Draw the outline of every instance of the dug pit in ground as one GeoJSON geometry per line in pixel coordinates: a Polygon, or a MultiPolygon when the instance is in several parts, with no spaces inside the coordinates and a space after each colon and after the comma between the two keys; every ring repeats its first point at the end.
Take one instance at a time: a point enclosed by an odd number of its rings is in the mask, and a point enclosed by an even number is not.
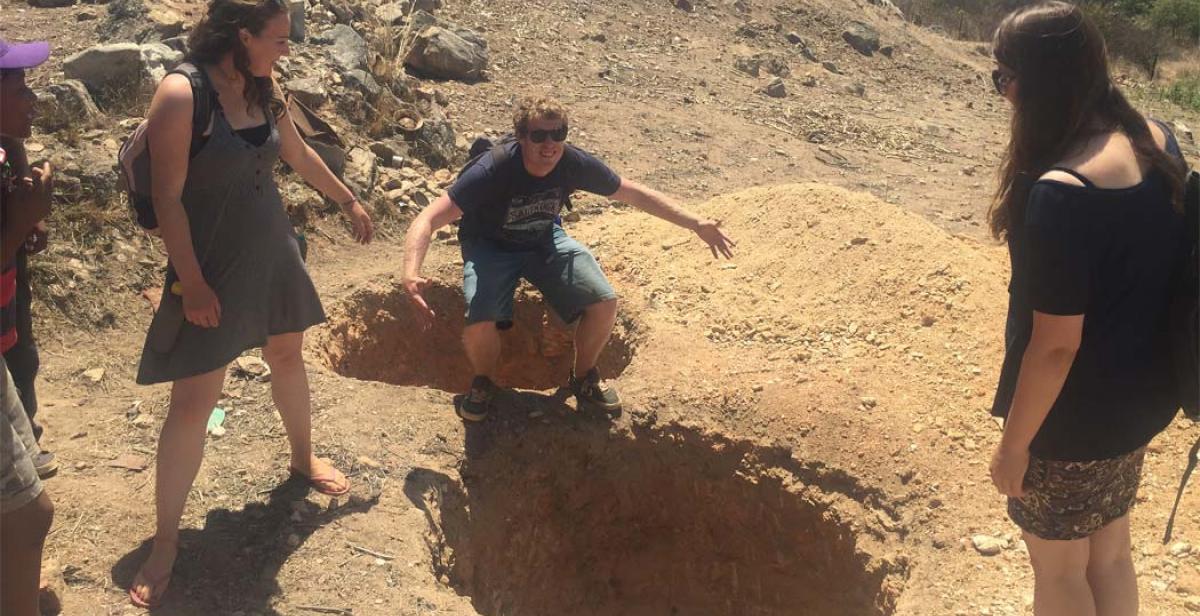
{"type": "MultiPolygon", "coordinates": [[[[426,386],[453,392],[465,392],[473,373],[462,346],[461,337],[465,324],[463,295],[460,288],[435,282],[425,292],[425,298],[437,315],[431,328],[425,332],[415,317],[402,287],[356,293],[333,313],[327,333],[316,347],[330,367],[344,376],[399,385],[426,386]]],[[[572,330],[552,313],[533,289],[524,286],[516,292],[514,326],[502,332],[503,351],[496,381],[503,386],[525,389],[548,390],[565,385],[573,362],[572,330]]],[[[619,376],[632,361],[635,351],[636,320],[623,313],[598,362],[598,368],[604,379],[619,376]]]]}
{"type": "Polygon", "coordinates": [[[786,453],[704,434],[679,426],[611,431],[602,426],[572,427],[539,423],[520,434],[497,435],[485,454],[464,461],[457,479],[433,470],[417,469],[407,477],[405,494],[428,515],[434,575],[471,599],[475,609],[484,616],[519,614],[526,616],[591,615],[883,616],[891,614],[908,571],[904,556],[882,557],[894,540],[858,532],[869,526],[867,510],[843,495],[827,493],[806,481],[806,471],[786,453]]]}

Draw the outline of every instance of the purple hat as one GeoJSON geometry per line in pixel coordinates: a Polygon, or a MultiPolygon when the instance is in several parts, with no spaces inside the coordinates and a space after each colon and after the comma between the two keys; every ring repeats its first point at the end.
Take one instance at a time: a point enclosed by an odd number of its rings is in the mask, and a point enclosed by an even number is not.
{"type": "Polygon", "coordinates": [[[50,54],[49,42],[10,43],[0,38],[0,69],[22,69],[35,67],[46,61],[50,54]]]}

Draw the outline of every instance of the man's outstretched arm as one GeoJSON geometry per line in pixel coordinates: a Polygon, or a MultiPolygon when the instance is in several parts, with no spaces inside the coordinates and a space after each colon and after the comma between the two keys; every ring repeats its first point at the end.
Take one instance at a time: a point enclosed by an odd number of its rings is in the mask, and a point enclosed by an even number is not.
{"type": "Polygon", "coordinates": [[[462,211],[447,194],[442,194],[413,220],[406,234],[403,283],[420,316],[428,326],[434,314],[422,295],[422,289],[429,282],[420,276],[420,271],[428,250],[433,232],[438,229],[462,217],[462,211]]]}
{"type": "Polygon", "coordinates": [[[680,206],[671,198],[660,192],[633,181],[622,178],[620,186],[610,198],[628,203],[648,213],[694,232],[709,245],[714,257],[722,256],[732,258],[732,248],[737,244],[720,230],[720,222],[702,219],[680,206]]]}

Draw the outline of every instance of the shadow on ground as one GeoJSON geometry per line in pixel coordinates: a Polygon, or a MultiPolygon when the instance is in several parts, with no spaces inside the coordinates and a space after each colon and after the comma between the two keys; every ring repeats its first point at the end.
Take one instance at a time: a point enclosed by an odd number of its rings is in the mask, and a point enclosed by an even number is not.
{"type": "MultiPolygon", "coordinates": [[[[180,552],[175,564],[171,582],[160,605],[150,613],[174,616],[200,616],[225,615],[241,612],[266,616],[279,616],[270,603],[280,592],[277,575],[292,553],[319,529],[345,516],[369,512],[378,501],[377,497],[365,499],[352,495],[345,501],[334,500],[329,508],[317,511],[314,504],[305,500],[310,490],[306,482],[293,477],[273,489],[266,502],[250,502],[240,510],[216,509],[208,513],[203,529],[181,531],[180,552]],[[292,514],[301,511],[301,521],[295,521],[292,514]]],[[[121,589],[129,588],[141,564],[149,554],[152,541],[148,540],[120,559],[111,571],[114,583],[121,589]]]]}

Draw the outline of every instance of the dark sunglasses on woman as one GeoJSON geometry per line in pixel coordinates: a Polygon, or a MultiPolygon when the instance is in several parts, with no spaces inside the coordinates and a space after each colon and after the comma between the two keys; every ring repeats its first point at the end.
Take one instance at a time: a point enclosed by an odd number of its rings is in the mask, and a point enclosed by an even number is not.
{"type": "Polygon", "coordinates": [[[543,130],[541,129],[529,131],[529,137],[532,142],[537,143],[543,143],[548,137],[553,139],[556,142],[564,142],[567,138],[569,128],[565,125],[557,129],[551,130],[543,130]]]}
{"type": "Polygon", "coordinates": [[[994,69],[991,74],[993,84],[998,94],[1004,95],[1008,87],[1016,78],[1015,76],[999,69],[994,69]]]}

